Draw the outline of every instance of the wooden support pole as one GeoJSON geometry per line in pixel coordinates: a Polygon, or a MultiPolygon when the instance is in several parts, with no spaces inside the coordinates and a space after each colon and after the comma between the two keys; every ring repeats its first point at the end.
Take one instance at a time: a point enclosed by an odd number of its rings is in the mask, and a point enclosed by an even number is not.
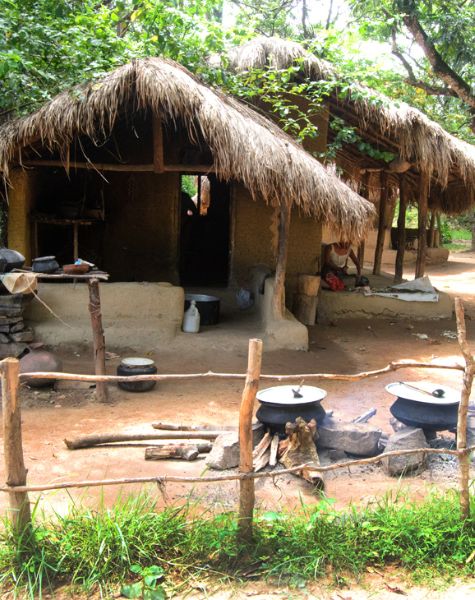
{"type": "MultiPolygon", "coordinates": [[[[27,470],[24,464],[21,423],[21,410],[18,392],[19,388],[19,361],[14,358],[7,358],[1,362],[2,401],[5,478],[7,486],[26,486],[27,470]]],[[[22,534],[31,526],[31,515],[28,494],[24,492],[9,492],[9,502],[11,514],[11,521],[16,532],[22,534]]]]}
{"type": "Polygon", "coordinates": [[[291,213],[291,204],[286,204],[281,206],[279,215],[278,238],[278,247],[273,300],[273,311],[276,318],[283,318],[285,311],[285,286],[286,270],[291,213]]]}
{"type": "Polygon", "coordinates": [[[164,159],[163,136],[162,122],[161,118],[157,114],[153,114],[152,118],[153,136],[153,169],[155,173],[164,173],[164,159]]]}
{"type": "Polygon", "coordinates": [[[79,257],[79,227],[78,223],[73,223],[73,262],[75,262],[79,257]]]}
{"type": "Polygon", "coordinates": [[[463,305],[461,298],[455,298],[455,309],[457,324],[457,333],[459,346],[464,357],[466,365],[463,378],[463,384],[458,412],[457,431],[457,448],[461,453],[458,457],[459,461],[460,479],[460,506],[463,519],[468,519],[470,515],[469,474],[470,466],[470,456],[467,450],[467,420],[469,400],[471,394],[475,370],[475,363],[473,355],[469,347],[466,336],[466,329],[463,305]]]}
{"type": "Polygon", "coordinates": [[[386,229],[385,224],[386,209],[388,197],[388,174],[385,172],[381,172],[381,191],[379,207],[378,232],[374,258],[373,271],[373,275],[380,275],[381,270],[382,256],[384,248],[385,234],[386,229]]]}
{"type": "Polygon", "coordinates": [[[427,219],[428,205],[429,183],[429,178],[427,174],[421,172],[419,186],[418,211],[418,243],[416,265],[415,278],[423,277],[425,272],[425,266],[427,243],[427,219]]]}
{"type": "MultiPolygon", "coordinates": [[[[102,322],[101,308],[99,286],[99,281],[95,278],[88,279],[89,301],[89,310],[91,318],[92,331],[93,335],[94,358],[95,362],[95,373],[98,375],[106,375],[105,354],[105,340],[102,322]]],[[[96,382],[96,397],[101,402],[108,402],[108,392],[107,383],[101,382],[96,382]]]]}
{"type": "MultiPolygon", "coordinates": [[[[240,473],[253,473],[253,440],[252,423],[254,402],[258,388],[261,370],[262,354],[262,341],[258,339],[249,339],[249,345],[247,374],[241,402],[239,418],[240,473]]],[[[248,543],[252,540],[253,516],[255,498],[254,479],[240,480],[238,536],[240,542],[248,543]]]]}
{"type": "Polygon", "coordinates": [[[429,247],[434,249],[435,245],[435,212],[432,210],[431,212],[429,230],[429,247]]]}
{"type": "MultiPolygon", "coordinates": [[[[365,171],[362,178],[360,189],[360,195],[366,199],[369,199],[370,195],[369,189],[370,173],[369,171],[365,171]]],[[[357,255],[358,261],[362,269],[364,268],[365,248],[365,241],[366,240],[362,239],[359,244],[357,250],[357,255]]]]}
{"type": "Polygon", "coordinates": [[[399,211],[397,225],[397,252],[395,264],[395,270],[394,283],[401,283],[403,278],[405,249],[406,241],[406,213],[408,201],[408,196],[407,179],[404,173],[399,176],[399,211]]]}

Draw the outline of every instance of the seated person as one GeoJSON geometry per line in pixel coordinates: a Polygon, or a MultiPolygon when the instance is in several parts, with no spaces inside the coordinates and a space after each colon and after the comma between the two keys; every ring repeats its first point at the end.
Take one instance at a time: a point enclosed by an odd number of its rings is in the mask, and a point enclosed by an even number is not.
{"type": "Polygon", "coordinates": [[[348,259],[351,259],[357,270],[356,280],[358,281],[361,277],[361,267],[357,257],[353,251],[350,242],[339,241],[329,244],[325,247],[324,251],[322,273],[322,277],[332,290],[340,290],[344,289],[343,277],[348,276],[348,259]]]}

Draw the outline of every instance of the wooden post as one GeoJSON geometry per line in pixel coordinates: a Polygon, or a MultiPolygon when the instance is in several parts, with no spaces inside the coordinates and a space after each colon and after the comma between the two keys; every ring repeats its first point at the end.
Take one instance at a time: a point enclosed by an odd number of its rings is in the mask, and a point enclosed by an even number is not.
{"type": "Polygon", "coordinates": [[[419,186],[418,211],[418,244],[415,275],[415,278],[423,277],[425,272],[425,266],[427,242],[427,234],[426,230],[427,222],[428,203],[429,183],[429,176],[425,173],[421,172],[419,186]]]}
{"type": "MultiPolygon", "coordinates": [[[[366,170],[362,177],[360,188],[360,195],[364,198],[369,200],[370,194],[369,190],[370,172],[366,170]]],[[[359,244],[357,250],[357,258],[360,265],[362,270],[364,266],[365,248],[365,241],[366,240],[362,239],[359,244]]]]}
{"type": "Polygon", "coordinates": [[[273,305],[273,310],[275,318],[283,318],[285,311],[285,286],[286,268],[288,249],[288,243],[291,215],[291,204],[286,204],[281,206],[280,210],[278,232],[278,248],[276,270],[274,286],[273,305]]]}
{"type": "Polygon", "coordinates": [[[431,213],[429,229],[429,247],[434,249],[435,245],[435,213],[432,209],[431,213]]]}
{"type": "Polygon", "coordinates": [[[162,123],[161,119],[157,114],[153,114],[152,118],[153,138],[153,171],[156,173],[164,173],[164,159],[163,138],[163,134],[162,123]]]}
{"type": "MultiPolygon", "coordinates": [[[[91,323],[92,327],[95,367],[95,373],[98,375],[106,375],[105,356],[105,340],[102,322],[100,297],[99,286],[99,281],[95,278],[88,279],[89,301],[89,310],[91,317],[91,323]]],[[[108,392],[107,383],[101,382],[96,382],[96,396],[99,401],[104,402],[108,402],[108,392]]]]}
{"type": "MultiPolygon", "coordinates": [[[[254,402],[258,387],[261,369],[262,353],[262,341],[258,339],[249,339],[249,345],[247,374],[241,402],[239,418],[240,473],[249,473],[253,471],[253,443],[252,422],[254,402]]],[[[253,514],[255,500],[254,479],[245,479],[240,481],[238,536],[240,542],[247,543],[252,540],[253,514]]]]}
{"type": "Polygon", "coordinates": [[[400,183],[399,190],[399,211],[397,225],[397,253],[396,257],[394,283],[401,283],[403,278],[405,246],[406,242],[406,212],[408,200],[407,193],[407,180],[405,174],[401,174],[399,178],[400,183]]]}
{"type": "MultiPolygon", "coordinates": [[[[19,361],[14,358],[7,358],[1,362],[1,369],[4,449],[5,479],[8,486],[26,486],[27,472],[24,463],[21,424],[21,409],[18,395],[19,385],[19,361]]],[[[9,492],[9,502],[13,526],[17,533],[22,534],[31,526],[31,515],[28,494],[24,492],[9,492]]]]}
{"type": "Polygon", "coordinates": [[[73,223],[73,262],[75,262],[79,257],[79,227],[78,223],[73,223]]]}
{"type": "Polygon", "coordinates": [[[374,257],[373,272],[374,275],[379,275],[381,271],[382,256],[384,248],[385,232],[386,231],[385,224],[386,209],[388,197],[388,174],[384,170],[381,174],[381,191],[379,209],[378,231],[374,257]]]}
{"type": "Polygon", "coordinates": [[[470,515],[469,474],[470,466],[470,455],[466,452],[467,444],[467,418],[469,401],[471,393],[475,371],[474,364],[474,358],[467,343],[466,334],[466,329],[463,305],[461,298],[455,298],[455,309],[457,324],[457,333],[459,345],[466,364],[463,379],[463,384],[458,412],[457,431],[457,450],[464,453],[458,455],[460,474],[460,506],[463,519],[468,519],[470,515]]]}

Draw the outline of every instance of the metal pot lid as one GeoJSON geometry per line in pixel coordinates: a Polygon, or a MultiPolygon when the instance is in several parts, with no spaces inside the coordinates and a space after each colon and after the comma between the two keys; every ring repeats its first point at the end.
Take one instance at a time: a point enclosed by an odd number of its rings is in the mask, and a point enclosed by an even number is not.
{"type": "Polygon", "coordinates": [[[128,367],[141,367],[150,366],[154,365],[154,361],[151,359],[139,357],[128,357],[121,360],[121,364],[128,367]]]}
{"type": "Polygon", "coordinates": [[[459,403],[460,399],[460,393],[452,388],[429,381],[417,381],[408,383],[407,387],[404,382],[397,382],[389,384],[385,388],[387,392],[402,399],[410,400],[427,404],[446,405],[451,405],[459,403]],[[431,396],[434,390],[443,390],[445,394],[441,397],[431,396]],[[408,386],[413,386],[425,391],[431,395],[416,390],[408,386]]]}
{"type": "Polygon", "coordinates": [[[44,257],[39,257],[32,260],[32,262],[36,262],[51,261],[56,260],[56,257],[54,256],[42,256],[44,257]]]}
{"type": "Polygon", "coordinates": [[[185,299],[186,301],[190,301],[194,300],[197,302],[214,302],[218,301],[219,303],[220,298],[215,296],[203,294],[199,294],[187,293],[185,295],[185,299]]]}
{"type": "Polygon", "coordinates": [[[264,404],[279,404],[285,406],[308,404],[319,402],[325,398],[328,392],[318,387],[304,385],[299,388],[298,384],[294,385],[286,385],[270,387],[259,391],[256,396],[259,401],[264,404]],[[294,397],[293,390],[298,390],[302,397],[294,397]]]}

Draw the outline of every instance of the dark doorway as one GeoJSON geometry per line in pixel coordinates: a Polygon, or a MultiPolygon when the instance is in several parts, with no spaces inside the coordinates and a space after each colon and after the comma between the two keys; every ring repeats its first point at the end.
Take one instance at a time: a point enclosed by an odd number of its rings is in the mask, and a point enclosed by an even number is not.
{"type": "Polygon", "coordinates": [[[208,285],[226,286],[228,282],[229,256],[230,204],[229,184],[217,180],[216,176],[209,175],[206,177],[194,178],[192,183],[189,176],[182,176],[180,254],[180,280],[182,285],[208,285]]]}

